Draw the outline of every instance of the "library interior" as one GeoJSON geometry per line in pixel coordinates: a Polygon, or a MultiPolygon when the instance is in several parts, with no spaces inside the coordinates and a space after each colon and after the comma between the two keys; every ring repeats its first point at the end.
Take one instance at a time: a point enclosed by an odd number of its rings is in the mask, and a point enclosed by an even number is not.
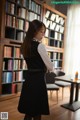
{"type": "MultiPolygon", "coordinates": [[[[52,77],[53,79],[46,81],[46,88],[48,96],[49,105],[50,113],[48,116],[42,115],[42,118],[38,120],[69,120],[67,119],[74,120],[80,120],[80,107],[79,103],[80,97],[80,58],[79,54],[80,48],[80,32],[79,34],[80,28],[80,5],[79,1],[74,4],[68,4],[57,4],[58,0],[0,0],[0,119],[2,120],[6,118],[10,120],[23,120],[24,114],[19,113],[17,109],[18,104],[20,97],[23,84],[25,81],[24,76],[24,72],[28,70],[28,67],[24,58],[22,54],[21,53],[21,46],[26,36],[26,34],[29,28],[29,23],[35,19],[39,21],[43,22],[46,27],[44,38],[42,39],[42,43],[45,47],[48,56],[53,65],[54,70],[53,73],[55,73],[54,78],[53,77],[53,76],[49,76],[49,80],[52,77]],[[66,103],[69,103],[67,107],[63,105],[61,105],[66,103]],[[63,79],[62,76],[66,76],[63,79]],[[75,96],[74,98],[74,94],[75,92],[75,96]]],[[[51,71],[50,73],[48,74],[53,75],[51,71]]]]}

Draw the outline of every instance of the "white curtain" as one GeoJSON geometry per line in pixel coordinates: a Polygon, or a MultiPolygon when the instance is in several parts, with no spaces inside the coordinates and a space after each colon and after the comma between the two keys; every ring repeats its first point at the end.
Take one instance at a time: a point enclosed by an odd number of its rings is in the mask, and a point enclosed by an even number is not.
{"type": "Polygon", "coordinates": [[[80,77],[80,3],[79,5],[75,4],[77,5],[71,5],[68,7],[67,16],[66,30],[65,34],[66,33],[65,37],[64,50],[64,71],[67,73],[65,74],[70,74],[74,77],[76,71],[78,71],[80,77]]]}

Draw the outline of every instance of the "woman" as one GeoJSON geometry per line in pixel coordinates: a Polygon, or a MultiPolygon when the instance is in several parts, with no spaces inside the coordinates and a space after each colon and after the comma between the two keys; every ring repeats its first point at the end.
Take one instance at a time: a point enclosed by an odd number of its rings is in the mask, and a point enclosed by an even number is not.
{"type": "Polygon", "coordinates": [[[41,120],[41,115],[48,115],[49,113],[48,97],[47,92],[45,81],[44,77],[47,69],[50,71],[54,70],[53,69],[53,65],[50,60],[46,51],[45,47],[41,42],[42,39],[45,33],[46,29],[45,25],[40,21],[36,20],[33,20],[33,21],[29,23],[29,28],[26,35],[25,39],[21,47],[21,52],[23,55],[28,67],[28,69],[26,73],[26,78],[24,83],[23,84],[20,98],[18,108],[19,112],[24,113],[25,115],[24,120],[32,120],[33,117],[33,120],[41,120]]]}

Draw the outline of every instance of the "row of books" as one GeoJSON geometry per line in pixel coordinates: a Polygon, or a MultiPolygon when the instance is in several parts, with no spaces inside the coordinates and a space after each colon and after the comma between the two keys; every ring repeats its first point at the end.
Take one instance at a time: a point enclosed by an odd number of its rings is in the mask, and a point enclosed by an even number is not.
{"type": "Polygon", "coordinates": [[[16,34],[16,40],[18,40],[22,42],[23,42],[25,34],[24,32],[18,31],[16,34]]]}
{"type": "Polygon", "coordinates": [[[45,37],[46,38],[43,38],[42,42],[44,45],[56,47],[63,48],[63,41],[58,40],[45,37]]]}
{"type": "Polygon", "coordinates": [[[62,33],[64,33],[64,27],[61,25],[51,21],[45,18],[44,19],[44,23],[46,26],[48,28],[55,31],[62,33]]]}
{"type": "Polygon", "coordinates": [[[5,83],[6,84],[7,83],[11,83],[21,81],[23,80],[23,71],[18,71],[14,72],[13,73],[11,72],[3,72],[2,79],[2,84],[5,83]]]}
{"type": "Polygon", "coordinates": [[[16,28],[19,29],[24,30],[25,22],[24,20],[18,19],[17,18],[16,24],[16,28]]]}
{"type": "Polygon", "coordinates": [[[5,33],[5,37],[8,38],[17,40],[23,42],[24,39],[26,35],[26,31],[28,30],[29,25],[27,21],[25,23],[25,31],[18,28],[19,29],[15,29],[15,27],[13,30],[12,25],[9,32],[9,28],[5,27],[7,28],[5,33]]]}
{"type": "Polygon", "coordinates": [[[35,13],[30,11],[29,14],[29,21],[31,21],[35,19],[41,20],[40,19],[40,15],[39,14],[35,14],[35,13]]]}
{"type": "Polygon", "coordinates": [[[64,39],[64,34],[62,34],[53,30],[46,29],[45,36],[46,37],[52,37],[53,39],[60,40],[60,41],[64,39]]]}
{"type": "Polygon", "coordinates": [[[15,14],[16,10],[17,8],[18,10],[19,5],[26,8],[29,8],[29,0],[16,0],[16,2],[13,0],[14,1],[10,0],[12,1],[8,0],[10,1],[6,0],[6,12],[13,14],[15,14]],[[12,4],[12,2],[13,2],[13,3],[12,4]],[[16,6],[16,4],[17,4],[17,5],[16,6]]]}
{"type": "MultiPolygon", "coordinates": [[[[12,19],[12,16],[14,17],[13,18],[15,18],[15,16],[16,14],[18,19],[18,17],[28,20],[29,18],[28,19],[29,14],[28,16],[29,13],[28,10],[27,10],[24,8],[19,8],[18,7],[17,12],[15,15],[13,11],[13,13],[10,11],[11,12],[7,12],[6,21],[8,18],[8,21],[11,21],[12,19]],[[12,15],[10,14],[12,14],[14,15],[12,15]]],[[[14,22],[16,21],[12,21],[14,22]]],[[[13,19],[14,20],[16,19],[13,19]]],[[[8,25],[8,22],[7,23],[8,25]]]]}
{"type": "Polygon", "coordinates": [[[27,69],[27,65],[25,61],[26,60],[15,60],[9,59],[5,59],[3,62],[3,70],[11,71],[18,70],[23,70],[27,69]]]}
{"type": "MultiPolygon", "coordinates": [[[[28,29],[29,24],[28,21],[23,20],[19,18],[16,19],[15,16],[8,15],[4,16],[7,17],[5,19],[5,23],[6,27],[9,26],[7,27],[12,27],[18,29],[27,31],[28,29]]],[[[30,13],[29,16],[29,20],[32,21],[33,19],[37,19],[40,20],[40,16],[32,12],[28,12],[30,13]]]]}
{"type": "Polygon", "coordinates": [[[17,16],[25,19],[28,20],[28,10],[24,8],[19,8],[21,7],[17,8],[17,16]]]}
{"type": "Polygon", "coordinates": [[[41,6],[34,1],[32,0],[17,0],[17,2],[16,3],[25,7],[35,12],[40,14],[41,8],[41,6]]]}
{"type": "Polygon", "coordinates": [[[29,0],[16,0],[16,3],[21,6],[28,8],[29,8],[29,0]]]}
{"type": "Polygon", "coordinates": [[[53,65],[55,69],[56,68],[62,67],[62,61],[56,60],[57,61],[53,61],[53,65]]]}
{"type": "Polygon", "coordinates": [[[20,29],[24,31],[22,32],[26,31],[25,32],[27,31],[29,26],[29,22],[28,21],[24,21],[19,19],[17,19],[17,23],[16,28],[19,30],[16,30],[16,35],[17,35],[19,31],[20,33],[20,29]]]}
{"type": "Polygon", "coordinates": [[[4,46],[4,57],[9,57],[20,58],[20,48],[16,47],[11,47],[13,46],[9,47],[11,46],[4,46]]]}
{"type": "Polygon", "coordinates": [[[50,36],[48,37],[51,37],[57,40],[61,40],[59,41],[63,40],[64,36],[63,34],[53,31],[50,31],[50,36]]]}
{"type": "Polygon", "coordinates": [[[12,72],[3,72],[2,79],[2,83],[12,83],[12,81],[13,75],[12,77],[12,72]]]}
{"type": "Polygon", "coordinates": [[[20,60],[7,60],[9,61],[4,61],[3,64],[3,70],[19,70],[23,69],[22,65],[22,61],[20,60]]]}
{"type": "Polygon", "coordinates": [[[13,68],[13,60],[9,59],[5,60],[3,62],[3,70],[11,70],[12,72],[13,68]]]}
{"type": "Polygon", "coordinates": [[[50,12],[52,11],[47,10],[45,15],[46,19],[50,19],[48,20],[53,21],[60,24],[60,25],[64,25],[64,21],[65,22],[63,18],[57,14],[50,12]]]}
{"type": "Polygon", "coordinates": [[[14,58],[20,58],[20,48],[16,47],[15,46],[13,54],[14,58]]]}
{"type": "Polygon", "coordinates": [[[15,4],[11,3],[7,1],[6,2],[6,12],[11,14],[15,14],[15,4]]]}
{"type": "Polygon", "coordinates": [[[22,87],[22,83],[18,83],[16,84],[12,84],[11,94],[12,93],[13,94],[19,92],[21,92],[22,87]]]}
{"type": "Polygon", "coordinates": [[[16,18],[14,16],[6,15],[5,20],[5,24],[6,26],[15,27],[16,25],[16,18]]]}
{"type": "Polygon", "coordinates": [[[16,82],[24,80],[23,79],[23,71],[15,71],[17,72],[13,72],[13,82],[16,82]]]}
{"type": "Polygon", "coordinates": [[[26,33],[26,32],[28,29],[29,25],[28,21],[32,21],[32,20],[36,19],[40,20],[41,14],[41,5],[40,5],[36,2],[32,0],[16,0],[10,1],[6,0],[6,8],[5,23],[5,37],[8,38],[21,41],[22,43],[25,37],[26,33]]]}
{"type": "Polygon", "coordinates": [[[5,22],[6,26],[12,27],[16,27],[18,29],[24,30],[25,28],[24,29],[25,25],[25,21],[21,19],[17,19],[13,16],[7,15],[6,16],[5,22]]]}
{"type": "Polygon", "coordinates": [[[63,41],[61,41],[50,39],[48,45],[51,46],[56,47],[63,48],[63,41]]]}
{"type": "Polygon", "coordinates": [[[17,4],[18,4],[33,11],[34,12],[40,14],[41,10],[41,6],[34,1],[32,0],[17,0],[17,4]]]}
{"type": "Polygon", "coordinates": [[[5,45],[4,50],[3,56],[6,57],[13,57],[13,52],[12,47],[6,46],[5,45]]]}
{"type": "Polygon", "coordinates": [[[11,84],[2,84],[2,94],[13,94],[19,92],[21,92],[22,87],[22,83],[15,83],[11,84]]]}
{"type": "Polygon", "coordinates": [[[41,12],[41,6],[35,2],[31,0],[29,0],[29,9],[35,12],[36,13],[40,14],[41,12]]]}
{"type": "Polygon", "coordinates": [[[13,65],[13,70],[21,70],[22,68],[22,61],[20,60],[14,60],[13,65]]]}
{"type": "Polygon", "coordinates": [[[22,1],[21,0],[17,0],[17,4],[21,5],[21,7],[15,4],[15,3],[11,3],[10,1],[6,1],[6,13],[14,14],[13,15],[16,14],[16,11],[17,11],[17,15],[21,16],[22,18],[25,18],[26,15],[26,8],[38,14],[40,14],[41,13],[41,6],[35,2],[31,0],[22,0],[22,1]],[[25,6],[23,7],[23,6],[25,6]],[[22,8],[21,8],[22,7],[22,8]],[[25,7],[25,8],[24,7],[25,7]],[[16,10],[17,9],[17,10],[16,10]]]}
{"type": "Polygon", "coordinates": [[[50,52],[48,51],[49,58],[55,60],[62,60],[63,58],[63,54],[58,52],[50,52]]]}

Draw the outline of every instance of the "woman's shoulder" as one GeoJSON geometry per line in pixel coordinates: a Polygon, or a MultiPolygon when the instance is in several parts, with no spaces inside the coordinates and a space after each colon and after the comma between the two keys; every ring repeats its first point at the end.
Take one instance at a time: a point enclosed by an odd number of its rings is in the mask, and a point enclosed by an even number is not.
{"type": "Polygon", "coordinates": [[[45,48],[45,45],[43,43],[39,43],[38,47],[43,48],[45,48]]]}

